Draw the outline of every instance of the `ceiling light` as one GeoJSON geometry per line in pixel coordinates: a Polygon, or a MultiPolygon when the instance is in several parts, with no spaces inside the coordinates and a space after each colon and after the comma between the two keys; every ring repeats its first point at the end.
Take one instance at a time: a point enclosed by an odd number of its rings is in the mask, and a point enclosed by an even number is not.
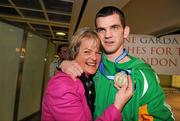
{"type": "Polygon", "coordinates": [[[15,30],[10,28],[9,31],[11,31],[11,32],[15,30]]]}
{"type": "Polygon", "coordinates": [[[56,32],[56,35],[64,36],[67,35],[63,32],[56,32]]]}
{"type": "Polygon", "coordinates": [[[28,37],[30,37],[30,38],[34,36],[31,34],[29,34],[28,37]]]}

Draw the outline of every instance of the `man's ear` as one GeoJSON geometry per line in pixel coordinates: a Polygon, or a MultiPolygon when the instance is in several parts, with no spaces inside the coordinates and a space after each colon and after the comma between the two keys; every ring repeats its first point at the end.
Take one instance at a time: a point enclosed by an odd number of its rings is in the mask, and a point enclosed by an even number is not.
{"type": "Polygon", "coordinates": [[[130,32],[130,27],[129,26],[125,26],[124,33],[124,38],[127,38],[130,32]]]}

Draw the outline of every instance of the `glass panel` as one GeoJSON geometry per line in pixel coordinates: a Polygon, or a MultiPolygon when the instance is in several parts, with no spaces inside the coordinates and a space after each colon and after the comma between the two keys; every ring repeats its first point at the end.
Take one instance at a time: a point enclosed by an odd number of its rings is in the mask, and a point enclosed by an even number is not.
{"type": "Polygon", "coordinates": [[[51,42],[49,42],[48,47],[48,52],[47,50],[48,55],[46,63],[45,77],[45,80],[44,87],[46,87],[47,83],[50,78],[50,75],[49,77],[50,74],[50,70],[49,72],[50,68],[50,65],[53,60],[54,60],[54,56],[56,53],[56,51],[55,44],[54,44],[51,42]]]}
{"type": "Polygon", "coordinates": [[[14,104],[15,100],[16,86],[17,81],[18,69],[20,60],[19,56],[20,57],[19,49],[21,45],[23,36],[23,30],[19,28],[0,22],[0,65],[0,121],[12,121],[13,119],[14,104]]]}
{"type": "Polygon", "coordinates": [[[18,119],[19,120],[24,118],[40,110],[41,96],[42,85],[44,69],[45,61],[44,62],[45,58],[47,45],[47,40],[44,39],[38,36],[31,33],[28,33],[27,42],[26,48],[27,48],[25,57],[24,62],[24,66],[22,78],[21,90],[19,106],[18,119]]]}

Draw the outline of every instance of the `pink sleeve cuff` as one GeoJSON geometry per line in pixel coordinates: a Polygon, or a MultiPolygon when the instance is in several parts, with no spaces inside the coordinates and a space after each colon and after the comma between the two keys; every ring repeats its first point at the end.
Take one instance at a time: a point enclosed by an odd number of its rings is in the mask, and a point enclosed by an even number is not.
{"type": "Polygon", "coordinates": [[[104,111],[102,115],[95,120],[96,121],[122,121],[122,115],[120,111],[113,105],[110,106],[104,111]]]}
{"type": "Polygon", "coordinates": [[[122,121],[122,113],[113,105],[112,105],[107,108],[111,111],[113,118],[114,116],[115,121],[122,121]]]}

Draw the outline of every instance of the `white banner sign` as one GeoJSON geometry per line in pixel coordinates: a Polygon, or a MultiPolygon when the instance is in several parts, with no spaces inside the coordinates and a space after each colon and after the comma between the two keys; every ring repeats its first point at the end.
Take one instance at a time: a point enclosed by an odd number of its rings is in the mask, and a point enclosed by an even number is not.
{"type": "Polygon", "coordinates": [[[147,35],[137,35],[133,34],[129,36],[125,43],[125,48],[128,49],[130,55],[132,55],[139,58],[143,60],[147,63],[151,65],[154,70],[159,74],[166,75],[180,75],[180,34],[175,35],[171,35],[160,37],[162,38],[157,38],[153,36],[147,35]]]}

